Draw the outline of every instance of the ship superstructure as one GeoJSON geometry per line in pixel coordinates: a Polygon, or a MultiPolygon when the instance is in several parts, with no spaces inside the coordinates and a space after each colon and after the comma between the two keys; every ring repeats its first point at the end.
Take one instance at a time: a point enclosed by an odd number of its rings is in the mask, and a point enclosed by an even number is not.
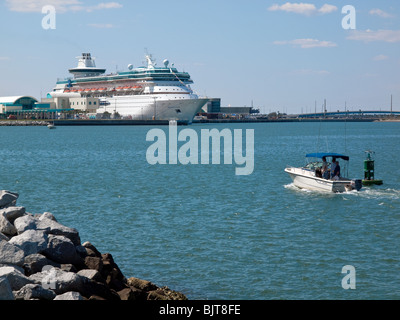
{"type": "Polygon", "coordinates": [[[96,105],[96,113],[105,113],[118,114],[125,118],[141,120],[176,120],[191,123],[196,113],[206,104],[209,99],[200,97],[192,91],[190,86],[193,82],[188,72],[180,72],[167,60],[163,60],[163,67],[157,67],[155,62],[151,55],[146,55],[147,66],[135,68],[130,64],[127,71],[104,75],[105,69],[97,68],[90,53],[82,53],[77,67],[69,70],[75,77],[57,81],[56,87],[48,94],[48,98],[58,99],[63,98],[69,98],[70,107],[76,109],[80,108],[73,103],[83,103],[82,99],[96,105]]]}

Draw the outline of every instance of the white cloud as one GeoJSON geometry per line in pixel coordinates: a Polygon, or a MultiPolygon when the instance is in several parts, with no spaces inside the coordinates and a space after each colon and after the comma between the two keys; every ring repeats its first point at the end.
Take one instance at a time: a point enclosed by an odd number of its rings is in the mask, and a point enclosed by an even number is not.
{"type": "Polygon", "coordinates": [[[49,5],[54,6],[57,13],[64,13],[68,11],[84,11],[91,12],[95,10],[109,9],[122,8],[122,5],[116,2],[101,3],[97,5],[93,6],[86,6],[82,1],[76,0],[6,0],[7,7],[12,11],[21,12],[42,12],[42,7],[49,5]]]}
{"type": "Polygon", "coordinates": [[[338,8],[336,6],[327,4],[325,4],[317,11],[322,14],[326,14],[334,12],[338,10],[338,8]]]}
{"type": "Polygon", "coordinates": [[[274,44],[279,45],[292,45],[295,47],[299,47],[304,49],[320,47],[326,47],[324,48],[331,47],[336,47],[337,45],[336,43],[329,41],[323,41],[315,39],[294,39],[296,40],[284,41],[275,41],[274,44]]]}
{"type": "Polygon", "coordinates": [[[376,41],[392,43],[400,42],[400,30],[380,30],[376,31],[368,30],[363,31],[359,30],[353,30],[349,36],[348,35],[347,39],[352,40],[368,42],[378,42],[376,41]]]}
{"type": "Polygon", "coordinates": [[[0,56],[0,61],[5,61],[10,60],[10,57],[4,56],[0,56]]]}
{"type": "Polygon", "coordinates": [[[268,8],[269,11],[282,11],[305,15],[308,16],[319,13],[321,14],[325,14],[333,12],[338,10],[338,8],[337,7],[333,5],[325,4],[319,9],[313,4],[307,3],[292,3],[288,2],[282,5],[275,4],[268,8]]]}
{"type": "Polygon", "coordinates": [[[101,10],[104,9],[116,9],[124,7],[120,4],[116,2],[109,2],[107,3],[101,3],[95,6],[89,7],[86,8],[87,11],[101,10]]]}
{"type": "Polygon", "coordinates": [[[375,61],[380,61],[387,60],[389,57],[385,55],[381,54],[376,56],[372,59],[375,61]]]}
{"type": "Polygon", "coordinates": [[[391,18],[395,16],[393,15],[388,13],[380,9],[373,9],[369,11],[370,16],[371,15],[375,15],[383,18],[391,18]]]}

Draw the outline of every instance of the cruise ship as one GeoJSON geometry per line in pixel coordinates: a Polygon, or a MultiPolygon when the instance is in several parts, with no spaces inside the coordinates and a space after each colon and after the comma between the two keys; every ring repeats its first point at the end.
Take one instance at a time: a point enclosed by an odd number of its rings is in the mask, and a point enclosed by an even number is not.
{"type": "MultiPolygon", "coordinates": [[[[133,65],[128,65],[128,71],[118,72],[114,74],[105,74],[106,69],[96,67],[95,60],[90,53],[83,53],[79,58],[78,66],[69,70],[73,77],[57,81],[56,87],[46,95],[48,99],[68,98],[68,103],[72,109],[80,109],[74,104],[90,104],[94,112],[98,114],[104,113],[117,114],[124,119],[145,120],[174,120],[184,123],[191,123],[195,115],[210,100],[206,98],[201,98],[191,90],[192,79],[187,72],[180,72],[165,59],[162,67],[157,67],[155,62],[151,55],[146,55],[147,66],[134,68],[133,65]]],[[[85,110],[90,110],[87,105],[85,110]]]]}

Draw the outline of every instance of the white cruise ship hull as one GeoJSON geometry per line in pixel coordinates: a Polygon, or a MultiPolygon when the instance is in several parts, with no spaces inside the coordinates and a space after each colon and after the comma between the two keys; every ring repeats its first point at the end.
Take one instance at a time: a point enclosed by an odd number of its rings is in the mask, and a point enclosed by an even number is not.
{"type": "Polygon", "coordinates": [[[141,96],[117,96],[105,99],[109,104],[105,106],[101,106],[98,110],[99,113],[107,112],[112,114],[117,112],[120,116],[130,118],[134,120],[175,120],[188,123],[191,123],[196,113],[207,103],[208,99],[203,99],[199,98],[193,99],[184,99],[158,100],[155,96],[149,95],[143,95],[141,96]]]}

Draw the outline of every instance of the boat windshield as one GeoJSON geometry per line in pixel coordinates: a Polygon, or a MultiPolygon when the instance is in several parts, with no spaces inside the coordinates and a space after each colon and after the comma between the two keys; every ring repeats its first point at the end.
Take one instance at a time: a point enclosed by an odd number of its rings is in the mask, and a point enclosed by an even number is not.
{"type": "MultiPolygon", "coordinates": [[[[308,162],[305,166],[304,168],[307,169],[312,170],[319,169],[317,168],[321,169],[323,165],[324,164],[320,161],[311,161],[313,162],[308,162]]],[[[329,167],[331,163],[329,162],[327,162],[327,164],[329,167]]]]}

